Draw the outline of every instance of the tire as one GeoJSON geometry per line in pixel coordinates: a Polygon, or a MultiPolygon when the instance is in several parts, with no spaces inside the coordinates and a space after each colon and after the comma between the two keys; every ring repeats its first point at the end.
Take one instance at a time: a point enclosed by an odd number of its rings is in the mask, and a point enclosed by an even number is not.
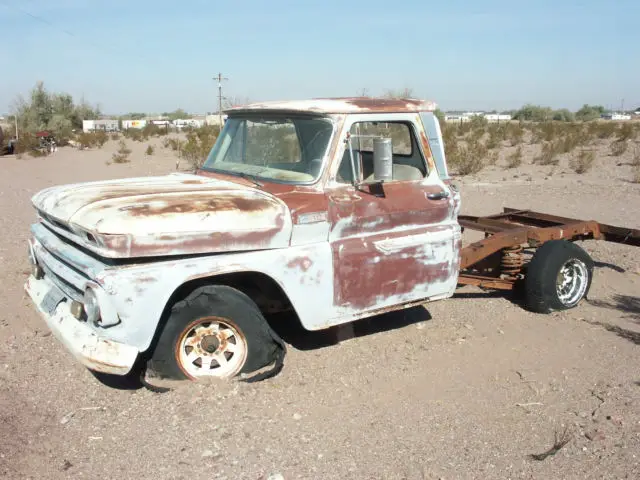
{"type": "Polygon", "coordinates": [[[565,310],[575,307],[588,294],[592,280],[594,263],[588,253],[579,246],[565,240],[552,240],[545,243],[537,250],[528,266],[524,282],[524,288],[525,302],[528,309],[537,313],[550,313],[554,311],[565,310]],[[569,269],[564,271],[567,275],[561,273],[565,267],[569,269]],[[558,285],[561,281],[566,283],[558,285]]]}
{"type": "Polygon", "coordinates": [[[284,344],[270,327],[254,302],[243,293],[231,287],[219,285],[211,285],[197,288],[184,299],[175,303],[172,307],[167,321],[159,336],[157,343],[147,364],[147,369],[153,376],[177,380],[211,378],[231,378],[241,374],[251,373],[284,357],[284,344]]]}

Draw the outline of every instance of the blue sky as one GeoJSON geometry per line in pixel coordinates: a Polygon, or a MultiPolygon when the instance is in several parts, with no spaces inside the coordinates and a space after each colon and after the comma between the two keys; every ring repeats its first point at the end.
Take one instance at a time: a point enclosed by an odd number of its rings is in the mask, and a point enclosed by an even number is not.
{"type": "Polygon", "coordinates": [[[225,0],[0,0],[0,21],[4,38],[0,82],[0,111],[9,111],[17,94],[25,94],[41,79],[49,90],[69,92],[77,99],[83,96],[109,113],[170,111],[180,107],[195,113],[216,110],[216,84],[211,78],[220,71],[230,79],[224,85],[226,95],[259,100],[355,95],[365,87],[371,95],[382,94],[386,89],[410,87],[418,97],[436,101],[444,109],[513,109],[527,102],[577,110],[584,102],[619,107],[622,98],[626,107],[640,107],[640,0],[557,0],[551,1],[473,0],[347,0],[225,0]],[[36,20],[18,9],[45,20],[36,20]]]}

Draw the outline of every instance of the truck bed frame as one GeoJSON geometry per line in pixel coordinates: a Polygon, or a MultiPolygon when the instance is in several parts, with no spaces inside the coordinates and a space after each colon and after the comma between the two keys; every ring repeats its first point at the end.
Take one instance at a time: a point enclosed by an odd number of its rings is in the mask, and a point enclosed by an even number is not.
{"type": "Polygon", "coordinates": [[[459,285],[474,285],[485,288],[504,290],[512,290],[517,282],[525,277],[527,263],[525,259],[526,249],[535,249],[547,241],[561,239],[569,241],[595,239],[636,246],[640,246],[640,230],[603,224],[596,221],[586,221],[507,207],[502,213],[483,217],[464,215],[459,215],[458,219],[462,228],[485,232],[485,238],[461,249],[459,285]]]}

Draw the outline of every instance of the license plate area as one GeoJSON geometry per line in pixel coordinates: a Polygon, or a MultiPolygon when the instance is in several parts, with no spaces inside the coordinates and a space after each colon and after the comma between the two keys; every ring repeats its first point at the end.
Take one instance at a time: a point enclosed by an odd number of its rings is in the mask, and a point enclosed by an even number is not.
{"type": "Polygon", "coordinates": [[[61,302],[66,300],[66,296],[57,286],[52,286],[46,294],[43,299],[40,305],[43,310],[49,315],[53,315],[57,307],[61,302]]]}

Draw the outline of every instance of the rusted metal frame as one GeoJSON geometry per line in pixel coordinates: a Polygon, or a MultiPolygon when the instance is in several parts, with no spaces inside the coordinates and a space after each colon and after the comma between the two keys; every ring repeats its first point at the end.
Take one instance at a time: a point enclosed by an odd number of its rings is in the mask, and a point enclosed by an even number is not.
{"type": "Polygon", "coordinates": [[[458,280],[458,285],[472,285],[485,288],[489,288],[503,290],[513,290],[515,282],[512,280],[467,273],[460,273],[458,280]]]}
{"type": "Polygon", "coordinates": [[[545,228],[525,227],[499,232],[489,237],[464,247],[461,252],[461,258],[460,269],[466,269],[495,252],[511,246],[525,244],[536,247],[547,241],[557,239],[590,238],[600,238],[600,232],[598,222],[582,222],[545,228]]]}
{"type": "Polygon", "coordinates": [[[495,233],[518,228],[522,226],[505,221],[498,220],[488,217],[481,217],[462,215],[458,215],[458,223],[463,227],[472,230],[483,231],[487,233],[495,233]]]}
{"type": "MultiPolygon", "coordinates": [[[[640,246],[640,230],[600,223],[598,223],[599,230],[601,234],[601,238],[607,241],[635,246],[640,246]]],[[[581,222],[581,220],[535,212],[528,210],[521,210],[505,207],[504,210],[506,215],[519,221],[524,220],[533,219],[560,224],[566,224],[570,223],[581,222]]]]}

